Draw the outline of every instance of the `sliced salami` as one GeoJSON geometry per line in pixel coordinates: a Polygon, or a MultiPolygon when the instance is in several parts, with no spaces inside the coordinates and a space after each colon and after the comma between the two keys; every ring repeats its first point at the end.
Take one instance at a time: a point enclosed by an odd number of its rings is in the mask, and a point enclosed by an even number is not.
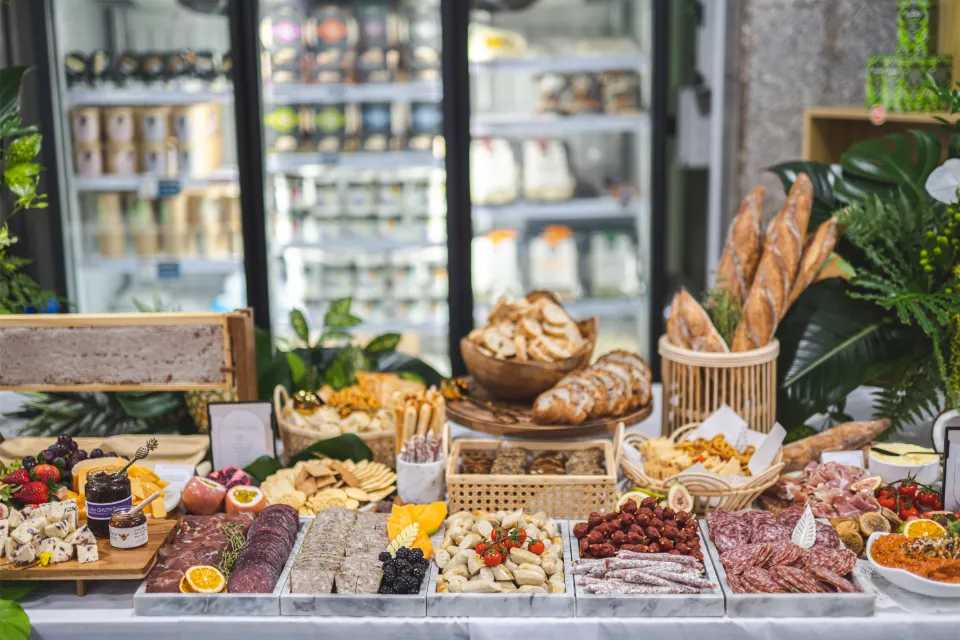
{"type": "Polygon", "coordinates": [[[820,593],[825,591],[817,578],[807,571],[793,567],[781,566],[775,566],[769,570],[769,576],[787,591],[799,593],[820,593]]]}
{"type": "Polygon", "coordinates": [[[777,518],[778,523],[793,530],[803,514],[803,510],[798,508],[789,508],[780,512],[777,518]]]}
{"type": "Polygon", "coordinates": [[[762,593],[781,593],[785,592],[784,588],[775,580],[771,576],[767,570],[757,567],[748,567],[744,571],[740,579],[751,587],[755,592],[762,593]]]}
{"type": "Polygon", "coordinates": [[[762,524],[753,528],[751,535],[751,543],[775,542],[779,541],[788,540],[791,536],[792,530],[774,521],[768,524],[762,524]]]}
{"type": "Polygon", "coordinates": [[[818,522],[816,528],[817,532],[815,541],[813,547],[822,547],[836,549],[840,546],[840,539],[838,533],[831,525],[820,522],[818,522]]]}
{"type": "Polygon", "coordinates": [[[805,567],[811,570],[815,568],[821,568],[843,576],[851,572],[855,566],[857,558],[856,554],[847,549],[843,549],[820,547],[814,547],[808,551],[807,560],[805,567]]]}
{"type": "Polygon", "coordinates": [[[834,588],[839,592],[844,593],[856,593],[860,591],[851,581],[835,573],[819,567],[814,567],[810,569],[810,573],[824,583],[834,588]]]}

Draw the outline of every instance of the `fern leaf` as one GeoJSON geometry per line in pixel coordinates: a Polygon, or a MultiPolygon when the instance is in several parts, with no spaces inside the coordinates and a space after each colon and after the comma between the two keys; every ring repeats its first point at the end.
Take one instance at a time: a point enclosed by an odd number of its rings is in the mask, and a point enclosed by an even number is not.
{"type": "Polygon", "coordinates": [[[414,522],[403,529],[390,543],[387,550],[390,553],[391,557],[395,557],[398,550],[403,547],[410,547],[415,542],[419,532],[419,523],[414,522]]]}

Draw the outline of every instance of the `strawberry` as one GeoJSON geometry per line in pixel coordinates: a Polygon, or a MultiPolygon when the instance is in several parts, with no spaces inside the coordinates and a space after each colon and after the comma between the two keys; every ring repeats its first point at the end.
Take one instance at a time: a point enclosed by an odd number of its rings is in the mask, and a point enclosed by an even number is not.
{"type": "Polygon", "coordinates": [[[6,484],[23,485],[30,482],[30,476],[26,469],[19,469],[5,476],[2,481],[6,484]]]}
{"type": "Polygon", "coordinates": [[[46,484],[52,479],[53,483],[56,483],[60,481],[60,470],[56,467],[50,464],[39,464],[34,467],[32,474],[34,480],[40,481],[46,484]]]}
{"type": "Polygon", "coordinates": [[[46,503],[49,498],[49,490],[45,483],[38,481],[30,481],[23,485],[20,490],[12,494],[12,498],[28,505],[36,505],[46,503]]]}

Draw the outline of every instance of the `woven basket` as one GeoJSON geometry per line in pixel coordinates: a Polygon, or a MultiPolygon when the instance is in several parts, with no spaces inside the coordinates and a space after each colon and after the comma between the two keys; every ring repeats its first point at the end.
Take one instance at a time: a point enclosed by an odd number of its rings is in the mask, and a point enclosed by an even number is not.
{"type": "MultiPolygon", "coordinates": [[[[283,454],[284,462],[288,461],[291,456],[317,442],[321,439],[316,431],[297,427],[286,422],[283,417],[283,408],[292,401],[288,392],[282,385],[278,385],[274,392],[274,409],[284,450],[283,454]]],[[[396,459],[395,442],[395,430],[391,424],[389,429],[373,432],[355,434],[363,440],[372,451],[376,462],[380,462],[391,468],[395,468],[396,459]]]]}
{"type": "Polygon", "coordinates": [[[768,434],[776,420],[776,398],[777,392],[776,369],[780,343],[776,340],[762,348],[740,353],[702,353],[674,346],[663,335],[659,341],[663,393],[661,433],[668,437],[683,425],[702,422],[725,403],[746,421],[751,429],[768,434]]]}
{"type": "Polygon", "coordinates": [[[531,441],[527,440],[457,439],[447,460],[446,478],[449,512],[483,510],[490,511],[523,509],[532,512],[543,511],[553,518],[583,520],[592,512],[607,513],[615,507],[617,498],[616,484],[617,478],[616,455],[618,442],[614,445],[608,440],[590,440],[570,442],[531,441]],[[463,474],[459,467],[461,453],[468,452],[496,451],[503,444],[522,447],[535,454],[550,451],[576,451],[591,447],[601,447],[604,452],[605,476],[515,475],[463,474]]]}
{"type": "MultiPolygon", "coordinates": [[[[681,479],[684,486],[694,498],[693,512],[702,514],[717,509],[739,510],[746,508],[768,488],[776,483],[784,466],[781,446],[769,468],[760,475],[752,478],[744,484],[734,484],[718,476],[702,473],[684,473],[681,479]]],[[[655,479],[646,475],[642,467],[635,464],[623,454],[623,449],[628,446],[633,447],[651,438],[641,433],[632,432],[624,436],[618,433],[619,447],[617,453],[618,462],[625,475],[638,487],[666,494],[679,476],[674,476],[661,480],[655,479]]],[[[669,437],[675,444],[685,439],[687,434],[697,427],[698,423],[681,426],[669,437]]]]}

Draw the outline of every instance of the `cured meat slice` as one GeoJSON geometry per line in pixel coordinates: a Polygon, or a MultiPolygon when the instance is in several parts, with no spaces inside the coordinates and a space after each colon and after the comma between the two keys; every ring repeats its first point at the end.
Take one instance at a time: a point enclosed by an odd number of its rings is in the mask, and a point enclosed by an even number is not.
{"type": "Polygon", "coordinates": [[[784,588],[775,580],[771,576],[767,570],[757,567],[747,567],[738,579],[758,593],[781,593],[785,592],[784,588]]]}
{"type": "Polygon", "coordinates": [[[788,527],[793,530],[803,514],[803,510],[798,508],[791,507],[780,512],[780,513],[777,517],[777,521],[782,525],[788,527]]]}
{"type": "Polygon", "coordinates": [[[805,567],[811,570],[818,567],[843,576],[851,572],[855,566],[857,558],[856,554],[847,549],[841,549],[821,547],[814,547],[808,551],[805,567]]]}
{"type": "Polygon", "coordinates": [[[771,568],[768,572],[772,579],[787,591],[798,593],[820,593],[825,591],[817,579],[810,573],[804,570],[792,567],[782,566],[776,566],[771,568]]]}
{"type": "Polygon", "coordinates": [[[835,588],[838,592],[845,593],[856,593],[860,591],[851,581],[835,573],[820,567],[812,567],[809,572],[823,583],[835,588]]]}
{"type": "Polygon", "coordinates": [[[234,571],[231,575],[228,584],[228,593],[271,593],[276,585],[278,575],[274,576],[267,567],[260,565],[251,565],[234,571]]]}
{"type": "Polygon", "coordinates": [[[816,537],[813,547],[823,547],[837,549],[840,545],[840,539],[838,533],[831,525],[820,522],[818,522],[816,528],[816,537]]]}
{"type": "Polygon", "coordinates": [[[783,542],[774,558],[769,564],[769,566],[781,565],[792,566],[805,556],[805,551],[800,547],[790,542],[783,542]]]}
{"type": "Polygon", "coordinates": [[[776,542],[776,541],[787,540],[791,537],[792,530],[775,522],[762,524],[753,528],[751,535],[751,543],[776,542]]]}
{"type": "Polygon", "coordinates": [[[720,560],[726,569],[740,565],[755,566],[763,566],[772,561],[775,555],[775,551],[773,545],[768,543],[745,545],[727,552],[720,554],[720,560]]]}

